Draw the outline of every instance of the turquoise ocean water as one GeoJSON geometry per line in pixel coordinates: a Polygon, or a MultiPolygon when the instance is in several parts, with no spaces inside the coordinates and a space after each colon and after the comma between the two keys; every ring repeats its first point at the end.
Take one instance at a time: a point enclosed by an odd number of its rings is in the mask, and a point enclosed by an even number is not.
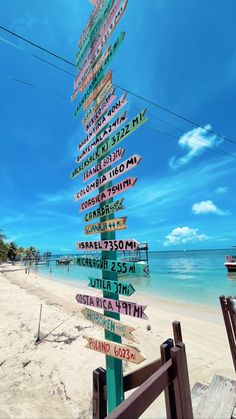
{"type": "MultiPolygon", "coordinates": [[[[196,304],[204,306],[216,307],[219,305],[218,298],[221,294],[228,295],[236,295],[236,273],[228,273],[224,266],[225,256],[236,253],[236,250],[229,250],[178,251],[174,252],[149,252],[150,278],[129,276],[130,277],[122,277],[120,281],[130,282],[137,291],[143,292],[169,300],[172,299],[196,304]]],[[[51,278],[58,281],[66,281],[73,285],[80,284],[87,285],[89,276],[101,278],[101,270],[90,269],[79,267],[75,265],[65,266],[56,266],[55,262],[51,262],[49,266],[35,266],[35,270],[43,275],[50,276],[49,270],[52,269],[51,278]]]]}

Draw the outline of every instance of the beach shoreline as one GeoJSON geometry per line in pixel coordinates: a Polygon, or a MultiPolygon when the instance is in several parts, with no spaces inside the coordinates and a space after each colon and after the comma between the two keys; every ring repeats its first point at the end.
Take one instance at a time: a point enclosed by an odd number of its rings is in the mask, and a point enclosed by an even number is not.
{"type": "MultiPolygon", "coordinates": [[[[82,316],[81,309],[86,306],[78,305],[75,299],[76,293],[81,293],[102,296],[99,291],[80,284],[71,284],[40,275],[32,270],[29,275],[25,273],[24,266],[20,271],[18,266],[0,265],[0,272],[7,266],[8,272],[0,273],[0,292],[2,321],[0,326],[2,339],[0,347],[0,364],[1,382],[0,411],[10,418],[53,418],[59,417],[84,418],[91,417],[92,371],[99,366],[105,367],[105,356],[85,348],[86,342],[82,335],[103,338],[103,329],[91,324],[82,316]],[[44,339],[39,345],[35,345],[37,330],[40,304],[43,304],[41,332],[44,339]]],[[[172,337],[172,321],[180,320],[187,353],[191,388],[197,381],[208,384],[216,373],[234,379],[234,372],[222,315],[220,309],[206,308],[173,300],[169,301],[137,291],[133,296],[124,299],[147,305],[145,312],[149,319],[148,321],[122,315],[120,319],[136,329],[133,333],[140,343],[136,345],[146,357],[146,363],[160,357],[160,345],[168,338],[172,337]],[[151,330],[147,331],[147,325],[151,325],[151,330]]],[[[143,418],[154,418],[163,411],[163,398],[159,398],[144,414],[143,418]]],[[[139,367],[132,364],[124,362],[124,373],[139,367]]],[[[132,343],[124,339],[124,343],[128,344],[132,343]]],[[[0,413],[0,418],[5,417],[0,413]]]]}

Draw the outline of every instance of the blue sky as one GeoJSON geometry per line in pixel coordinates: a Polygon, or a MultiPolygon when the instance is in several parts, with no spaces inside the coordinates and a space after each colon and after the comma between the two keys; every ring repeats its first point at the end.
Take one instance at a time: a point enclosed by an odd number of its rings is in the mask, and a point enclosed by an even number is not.
{"type": "MultiPolygon", "coordinates": [[[[79,203],[73,203],[73,196],[82,186],[81,176],[70,180],[70,173],[76,166],[77,145],[85,136],[81,125],[82,111],[76,120],[72,116],[76,105],[70,103],[69,99],[73,91],[73,77],[29,55],[27,51],[51,62],[76,75],[74,68],[13,37],[0,29],[1,68],[0,72],[1,110],[0,139],[1,143],[0,166],[1,199],[0,214],[0,227],[6,234],[9,240],[14,240],[20,245],[26,246],[33,245],[41,251],[49,250],[60,253],[75,252],[75,241],[84,240],[82,216],[78,211],[79,203]],[[31,87],[13,80],[20,79],[38,87],[31,87]]],[[[135,153],[142,156],[142,163],[128,174],[139,178],[135,187],[122,195],[126,209],[118,215],[127,216],[128,230],[116,233],[118,238],[134,238],[139,241],[148,241],[152,250],[170,250],[206,248],[224,248],[236,244],[235,229],[235,178],[236,160],[229,155],[236,154],[236,145],[196,127],[128,94],[128,120],[147,106],[149,119],[146,125],[161,132],[142,127],[122,143],[126,151],[124,159],[135,153]],[[225,151],[228,155],[210,151],[209,146],[225,151]]],[[[137,1],[129,0],[127,9],[108,45],[117,38],[122,29],[126,32],[125,40],[111,63],[114,83],[147,98],[235,141],[236,54],[235,39],[236,34],[235,19],[236,6],[234,0],[229,0],[226,5],[220,1],[143,0],[137,1]]],[[[74,62],[78,39],[93,7],[88,0],[26,1],[9,0],[2,3],[0,24],[74,62]]],[[[124,92],[120,89],[116,89],[117,98],[124,92]]],[[[99,236],[89,236],[93,240],[99,236]]]]}

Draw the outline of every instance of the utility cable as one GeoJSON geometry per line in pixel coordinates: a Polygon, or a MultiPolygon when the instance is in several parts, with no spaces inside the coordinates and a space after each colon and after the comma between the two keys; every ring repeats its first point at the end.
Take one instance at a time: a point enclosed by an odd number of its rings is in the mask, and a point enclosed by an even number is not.
{"type": "MultiPolygon", "coordinates": [[[[160,105],[155,102],[148,99],[143,96],[116,84],[113,85],[117,87],[122,90],[127,92],[132,95],[164,111],[193,125],[203,129],[204,130],[219,137],[223,138],[223,139],[236,145],[236,141],[233,140],[211,129],[208,129],[192,120],[183,116],[180,114],[160,105]]],[[[56,58],[61,60],[71,65],[75,68],[77,68],[75,64],[45,48],[28,39],[27,39],[16,33],[0,25],[0,29],[1,29],[20,39],[49,54],[55,57],[56,58]]]]}

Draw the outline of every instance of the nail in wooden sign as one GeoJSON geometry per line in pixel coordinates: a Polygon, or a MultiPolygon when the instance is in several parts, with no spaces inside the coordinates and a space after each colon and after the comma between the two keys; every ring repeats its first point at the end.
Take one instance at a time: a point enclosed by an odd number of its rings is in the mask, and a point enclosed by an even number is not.
{"type": "Polygon", "coordinates": [[[110,166],[112,164],[116,162],[122,158],[125,152],[125,149],[121,148],[119,148],[113,152],[83,174],[83,182],[87,181],[88,180],[99,173],[103,170],[110,166]]]}
{"type": "Polygon", "coordinates": [[[102,175],[98,178],[79,191],[74,195],[74,201],[76,202],[89,194],[102,186],[106,185],[110,181],[115,179],[121,175],[136,167],[139,163],[141,161],[141,157],[138,155],[133,155],[131,157],[108,172],[102,175]]]}
{"type": "Polygon", "coordinates": [[[97,123],[100,118],[101,118],[108,108],[112,103],[115,99],[116,97],[114,94],[114,93],[115,88],[105,99],[102,103],[98,108],[94,114],[89,121],[88,123],[87,121],[85,128],[85,132],[87,132],[94,127],[95,123],[97,123]]]}
{"type": "Polygon", "coordinates": [[[111,123],[107,128],[102,131],[100,135],[95,138],[81,153],[78,157],[77,155],[76,162],[78,163],[85,158],[88,154],[102,143],[115,131],[127,120],[126,113],[127,115],[127,111],[125,111],[122,115],[117,117],[116,120],[111,123]]]}
{"type": "Polygon", "coordinates": [[[141,126],[141,125],[147,121],[147,118],[145,118],[146,108],[141,112],[111,138],[106,142],[99,147],[97,151],[92,154],[83,162],[78,166],[76,170],[76,174],[82,173],[85,170],[97,160],[103,157],[107,153],[114,147],[122,141],[128,136],[141,126]]]}
{"type": "Polygon", "coordinates": [[[119,230],[123,230],[127,229],[127,227],[125,223],[127,217],[122,217],[120,218],[114,219],[96,223],[94,224],[86,225],[84,228],[84,234],[86,235],[97,234],[102,233],[115,231],[119,230]]]}
{"type": "Polygon", "coordinates": [[[113,197],[131,188],[136,184],[137,178],[133,178],[131,177],[124,180],[117,184],[112,186],[99,194],[85,201],[81,204],[80,205],[80,212],[82,212],[113,197]]]}
{"type": "Polygon", "coordinates": [[[92,306],[98,308],[112,312],[118,313],[147,320],[148,318],[144,312],[147,306],[140,305],[132,302],[120,300],[115,300],[107,298],[98,297],[87,295],[81,294],[77,294],[76,299],[79,304],[83,304],[88,306],[92,306]]]}
{"type": "Polygon", "coordinates": [[[134,342],[138,342],[136,338],[132,335],[132,331],[136,329],[124,323],[117,320],[115,320],[95,311],[85,307],[81,311],[81,312],[85,318],[85,319],[90,321],[97,326],[103,327],[105,329],[122,337],[134,342]]]}
{"type": "Polygon", "coordinates": [[[123,200],[123,198],[109,204],[106,204],[102,206],[97,208],[97,209],[87,213],[84,217],[83,220],[84,222],[88,222],[94,219],[110,215],[121,210],[124,210],[125,208],[123,205],[124,198],[123,200]]]}
{"type": "Polygon", "coordinates": [[[136,291],[132,285],[133,284],[126,283],[110,280],[105,279],[101,279],[89,277],[89,282],[88,286],[94,288],[113,293],[117,295],[130,296],[136,291]]]}
{"type": "Polygon", "coordinates": [[[113,6],[114,0],[110,0],[110,1],[107,8],[107,13],[105,17],[105,22],[102,22],[102,19],[99,19],[96,25],[90,34],[89,40],[84,45],[82,48],[80,48],[76,55],[76,65],[79,66],[83,62],[87,52],[90,47],[89,53],[90,56],[90,50],[94,48],[93,47],[97,43],[100,38],[100,34],[105,32],[107,28],[114,17],[117,11],[119,5],[119,1],[117,1],[113,6]]]}
{"type": "Polygon", "coordinates": [[[109,110],[105,115],[101,117],[97,123],[80,143],[78,147],[80,151],[81,150],[87,145],[87,143],[93,139],[95,135],[96,135],[101,131],[104,126],[108,124],[111,119],[127,104],[126,96],[125,92],[121,97],[109,110]]]}
{"type": "Polygon", "coordinates": [[[77,249],[77,250],[90,251],[88,252],[94,251],[98,252],[99,251],[130,251],[135,250],[137,249],[139,244],[137,241],[133,240],[101,240],[99,241],[92,241],[78,242],[76,243],[77,249]]]}
{"type": "Polygon", "coordinates": [[[127,345],[119,344],[108,340],[104,340],[96,339],[91,337],[83,336],[88,342],[85,347],[112,357],[118,359],[124,360],[135,364],[139,364],[146,359],[141,353],[138,348],[127,345]]]}
{"type": "MultiPolygon", "coordinates": [[[[107,83],[110,81],[112,82],[112,71],[110,70],[103,78],[93,91],[91,93],[87,100],[83,103],[84,109],[85,112],[91,104],[93,100],[95,100],[98,95],[107,83]]],[[[89,85],[91,86],[93,83],[93,82],[89,85]]],[[[95,79],[96,78],[92,79],[95,80],[95,79]]]]}
{"type": "Polygon", "coordinates": [[[149,267],[147,263],[143,262],[128,262],[120,260],[113,260],[103,259],[99,257],[90,257],[78,256],[73,259],[75,264],[79,265],[79,266],[97,269],[101,269],[113,272],[120,273],[128,275],[141,276],[149,276],[149,267]]]}

